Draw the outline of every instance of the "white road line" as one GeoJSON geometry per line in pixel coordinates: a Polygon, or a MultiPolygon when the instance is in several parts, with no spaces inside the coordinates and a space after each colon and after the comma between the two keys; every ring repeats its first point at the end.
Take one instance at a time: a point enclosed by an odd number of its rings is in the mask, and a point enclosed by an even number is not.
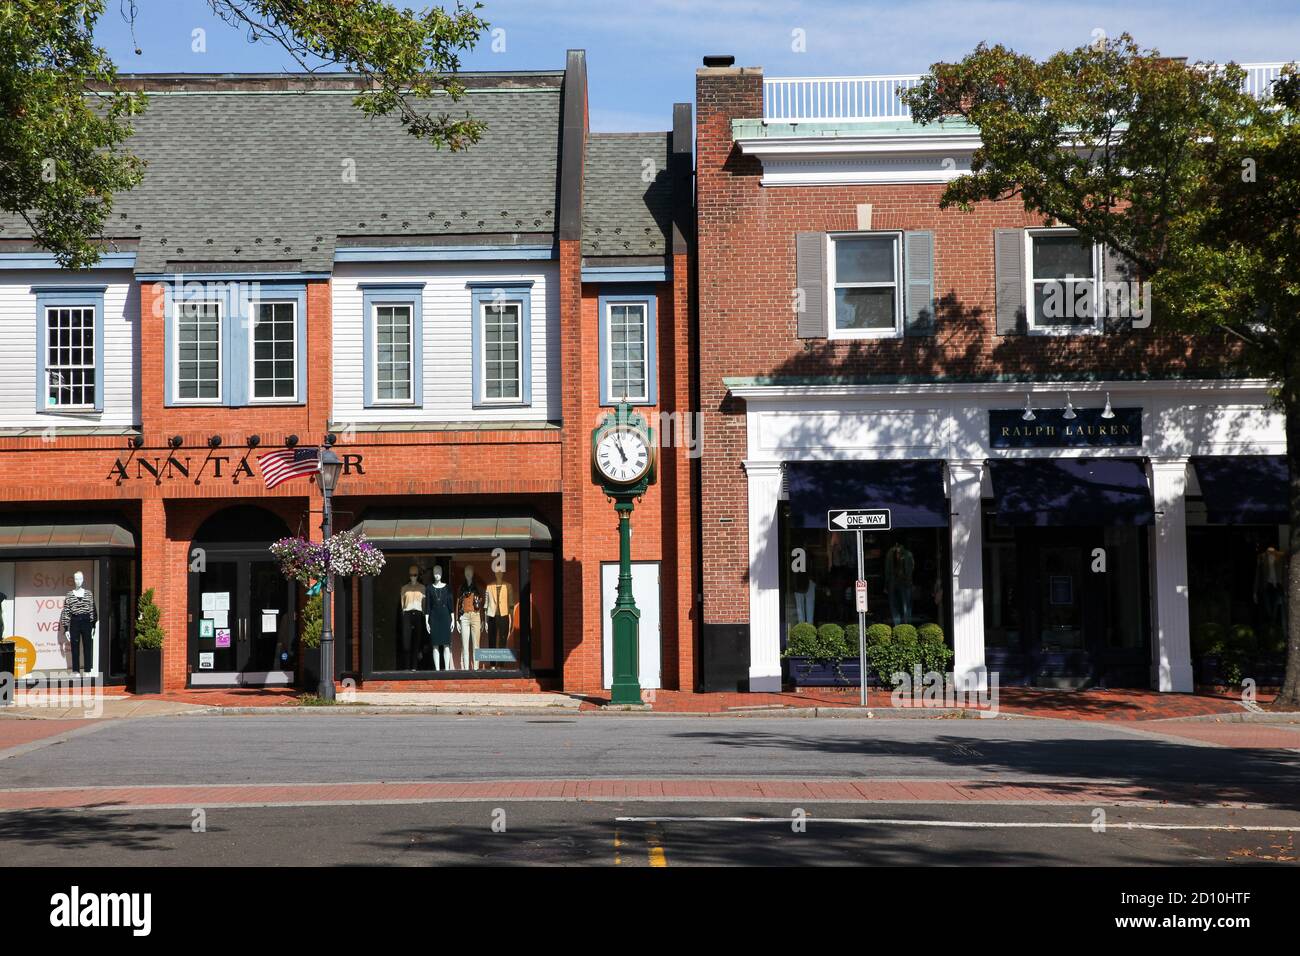
{"type": "MultiPolygon", "coordinates": [[[[1091,822],[985,821],[918,820],[885,818],[822,818],[809,816],[802,818],[803,822],[830,823],[854,825],[882,825],[951,828],[991,829],[1006,828],[1083,829],[1167,830],[1253,832],[1300,832],[1300,826],[1165,824],[1130,822],[1105,823],[1101,828],[1091,822]]],[[[791,824],[795,817],[615,817],[615,823],[658,823],[665,822],[791,824]]]]}

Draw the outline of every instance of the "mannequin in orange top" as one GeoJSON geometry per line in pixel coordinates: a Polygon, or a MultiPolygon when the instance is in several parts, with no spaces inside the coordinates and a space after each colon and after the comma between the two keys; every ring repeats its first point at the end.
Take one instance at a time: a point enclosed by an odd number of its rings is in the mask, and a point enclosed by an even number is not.
{"type": "Polygon", "coordinates": [[[514,597],[511,586],[505,579],[504,570],[498,569],[495,573],[495,581],[487,587],[485,607],[485,616],[487,624],[487,646],[495,648],[508,648],[513,626],[514,597]]]}

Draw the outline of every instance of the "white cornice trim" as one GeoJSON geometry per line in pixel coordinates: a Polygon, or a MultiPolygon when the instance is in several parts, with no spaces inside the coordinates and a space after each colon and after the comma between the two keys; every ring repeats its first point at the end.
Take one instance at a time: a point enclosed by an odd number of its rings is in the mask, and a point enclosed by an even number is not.
{"type": "Polygon", "coordinates": [[[771,157],[846,156],[904,153],[939,153],[948,154],[973,151],[981,145],[980,137],[976,135],[911,133],[883,136],[850,136],[764,137],[740,138],[735,141],[742,153],[762,158],[771,157]]]}
{"type": "Polygon", "coordinates": [[[1004,394],[1022,400],[1025,395],[1061,394],[1068,391],[1081,395],[1104,391],[1114,394],[1231,393],[1266,392],[1275,385],[1267,379],[1218,380],[1103,381],[1039,383],[923,383],[875,385],[756,385],[736,386],[729,389],[730,394],[751,402],[774,401],[795,398],[860,398],[867,399],[908,395],[946,397],[966,395],[1004,394]]]}

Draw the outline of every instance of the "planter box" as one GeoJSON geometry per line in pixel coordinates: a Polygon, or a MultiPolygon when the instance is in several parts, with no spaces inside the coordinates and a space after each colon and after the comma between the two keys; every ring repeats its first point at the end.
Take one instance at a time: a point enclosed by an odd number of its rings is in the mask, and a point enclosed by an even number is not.
{"type": "Polygon", "coordinates": [[[138,694],[160,694],[162,690],[162,650],[147,650],[135,648],[135,657],[134,692],[138,694]]]}
{"type": "Polygon", "coordinates": [[[321,676],[321,664],[322,652],[320,647],[312,648],[302,647],[300,654],[299,683],[300,688],[309,693],[316,693],[319,687],[321,676]]]}
{"type": "Polygon", "coordinates": [[[860,661],[856,658],[846,659],[839,661],[815,661],[811,658],[792,657],[786,658],[792,682],[797,686],[825,687],[830,686],[859,686],[861,681],[861,672],[860,661]]]}

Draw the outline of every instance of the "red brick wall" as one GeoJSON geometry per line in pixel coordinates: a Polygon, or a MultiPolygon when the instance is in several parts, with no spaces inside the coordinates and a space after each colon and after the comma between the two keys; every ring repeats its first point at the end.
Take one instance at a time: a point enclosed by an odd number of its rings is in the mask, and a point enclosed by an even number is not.
{"type": "Polygon", "coordinates": [[[700,386],[706,436],[701,481],[704,613],[706,624],[748,622],[747,482],[741,463],[747,451],[743,402],[728,397],[723,377],[765,375],[858,375],[979,376],[1069,372],[1111,374],[1145,373],[1213,364],[1215,354],[1204,346],[1194,351],[1187,339],[1151,331],[1079,337],[998,336],[995,332],[994,228],[1041,224],[1017,203],[984,203],[969,212],[937,208],[943,185],[812,186],[762,187],[759,160],[742,155],[732,142],[731,119],[762,117],[762,73],[756,69],[700,70],[697,76],[697,182],[700,386]],[[932,337],[845,341],[799,340],[791,296],[796,286],[795,237],[797,232],[857,229],[857,204],[872,204],[872,229],[927,229],[935,233],[935,296],[939,299],[938,332],[932,337]]]}

